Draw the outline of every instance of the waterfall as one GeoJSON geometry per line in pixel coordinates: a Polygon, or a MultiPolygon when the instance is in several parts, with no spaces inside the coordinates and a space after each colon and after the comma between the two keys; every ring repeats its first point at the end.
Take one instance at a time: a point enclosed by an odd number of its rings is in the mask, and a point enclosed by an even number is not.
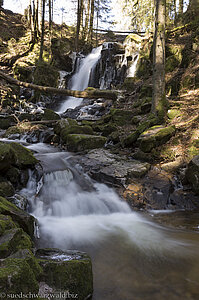
{"type": "MultiPolygon", "coordinates": [[[[101,46],[97,48],[94,48],[90,54],[88,55],[81,61],[80,66],[76,73],[73,76],[71,80],[71,90],[77,90],[82,91],[88,87],[90,79],[91,74],[93,69],[97,63],[101,55],[101,51],[102,47],[101,46]]],[[[59,109],[59,113],[61,113],[65,111],[69,108],[74,108],[80,105],[82,101],[81,97],[80,99],[72,97],[67,97],[67,98],[64,102],[59,109]]]]}
{"type": "Polygon", "coordinates": [[[28,197],[30,204],[30,210],[34,216],[38,219],[40,228],[40,236],[48,240],[48,246],[58,247],[62,249],[77,249],[83,245],[93,245],[108,239],[114,236],[120,236],[124,238],[141,251],[148,255],[151,251],[159,253],[170,250],[174,253],[178,249],[182,249],[184,244],[171,238],[160,226],[143,217],[138,213],[132,212],[128,204],[124,201],[122,201],[115,191],[103,184],[95,182],[85,174],[76,166],[70,165],[71,154],[64,152],[55,152],[54,148],[44,146],[44,151],[42,151],[42,145],[40,142],[39,147],[36,145],[32,145],[31,149],[41,149],[41,152],[35,155],[40,161],[44,169],[44,173],[41,187],[41,179],[39,182],[39,188],[34,176],[31,176],[27,188],[21,192],[28,197]]]}

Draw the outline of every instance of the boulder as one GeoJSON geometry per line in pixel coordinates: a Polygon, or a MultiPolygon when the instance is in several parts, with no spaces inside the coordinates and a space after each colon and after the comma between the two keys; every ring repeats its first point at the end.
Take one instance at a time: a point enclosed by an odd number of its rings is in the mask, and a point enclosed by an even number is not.
{"type": "Polygon", "coordinates": [[[92,135],[84,134],[69,134],[67,137],[67,149],[70,151],[76,152],[81,151],[92,149],[99,148],[103,147],[107,140],[105,137],[92,135]]]}
{"type": "Polygon", "coordinates": [[[132,111],[117,109],[111,109],[110,112],[112,122],[119,126],[123,126],[127,124],[131,123],[131,122],[133,115],[132,111]]]}
{"type": "Polygon", "coordinates": [[[5,259],[1,259],[0,262],[0,282],[1,292],[5,293],[14,294],[22,294],[34,293],[38,293],[39,287],[38,283],[36,279],[36,274],[35,276],[36,270],[34,271],[33,266],[28,259],[11,258],[7,258],[5,259]]]}
{"type": "Polygon", "coordinates": [[[14,152],[14,156],[15,162],[14,164],[19,167],[26,168],[34,166],[37,162],[38,163],[37,159],[35,158],[30,150],[17,143],[11,143],[10,146],[13,152],[14,152]]]}
{"type": "Polygon", "coordinates": [[[9,230],[17,227],[17,225],[13,222],[11,217],[9,216],[0,214],[0,236],[4,234],[3,233],[7,230],[9,230]]]}
{"type": "Polygon", "coordinates": [[[15,125],[17,123],[17,119],[13,116],[7,115],[0,115],[0,128],[3,129],[7,129],[11,126],[15,125]]]}
{"type": "Polygon", "coordinates": [[[139,144],[139,148],[144,152],[150,152],[152,149],[165,143],[174,135],[175,131],[175,127],[173,126],[165,127],[161,126],[157,125],[159,126],[154,126],[150,128],[141,134],[138,140],[139,144]]]}
{"type": "Polygon", "coordinates": [[[90,257],[84,253],[76,251],[70,251],[64,252],[60,250],[56,249],[40,249],[36,251],[36,256],[43,271],[41,275],[41,280],[50,287],[53,292],[60,291],[60,289],[62,293],[69,294],[76,295],[76,299],[83,300],[88,299],[92,296],[93,290],[93,285],[92,266],[90,257]]]}
{"type": "Polygon", "coordinates": [[[4,198],[2,197],[0,197],[0,214],[10,216],[14,222],[18,223],[21,228],[28,234],[32,237],[34,237],[34,230],[35,218],[24,211],[18,208],[13,204],[4,198]]]}
{"type": "Polygon", "coordinates": [[[72,126],[67,127],[69,128],[62,129],[61,134],[60,133],[62,141],[67,144],[67,139],[69,134],[80,134],[93,135],[93,131],[91,127],[87,125],[83,126],[76,125],[72,125],[72,126]]]}
{"type": "Polygon", "coordinates": [[[49,109],[45,109],[44,112],[43,117],[42,115],[42,120],[57,120],[61,119],[59,115],[60,114],[55,113],[53,110],[49,109]]]}
{"type": "Polygon", "coordinates": [[[54,132],[58,135],[60,135],[62,130],[67,129],[74,125],[78,125],[77,121],[69,118],[65,119],[61,119],[60,121],[56,122],[56,124],[54,128],[54,132]]]}
{"type": "Polygon", "coordinates": [[[17,252],[17,250],[22,249],[31,249],[33,246],[32,242],[29,236],[20,228],[15,228],[5,231],[4,233],[0,238],[0,258],[5,258],[7,257],[11,254],[17,252]]]}
{"type": "Polygon", "coordinates": [[[4,143],[0,143],[0,171],[3,171],[8,169],[13,162],[14,164],[15,159],[14,157],[14,153],[11,148],[9,144],[4,143]]]}
{"type": "Polygon", "coordinates": [[[8,181],[3,181],[1,182],[0,183],[0,196],[6,197],[10,197],[14,195],[14,191],[15,192],[13,187],[11,183],[8,181]]]}
{"type": "Polygon", "coordinates": [[[199,155],[198,155],[194,157],[189,163],[185,174],[188,181],[192,186],[194,191],[198,194],[199,194],[199,155]]]}

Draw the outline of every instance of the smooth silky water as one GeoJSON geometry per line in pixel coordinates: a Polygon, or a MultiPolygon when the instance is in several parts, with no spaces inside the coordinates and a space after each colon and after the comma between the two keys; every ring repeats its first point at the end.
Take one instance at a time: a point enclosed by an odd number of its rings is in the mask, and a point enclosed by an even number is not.
{"type": "Polygon", "coordinates": [[[38,152],[35,156],[41,161],[45,174],[38,184],[33,175],[30,179],[27,188],[22,191],[29,199],[29,211],[38,219],[40,236],[37,247],[54,247],[64,249],[76,249],[85,251],[92,257],[94,280],[94,291],[93,300],[122,300],[167,299],[168,297],[172,300],[191,299],[199,299],[199,255],[198,251],[199,239],[198,231],[199,221],[197,213],[178,212],[157,214],[153,212],[143,213],[133,212],[127,204],[121,200],[114,190],[103,184],[96,183],[83,173],[78,165],[73,167],[70,162],[71,154],[66,152],[59,152],[54,148],[40,143],[28,147],[38,152]],[[194,221],[192,225],[192,215],[194,221]],[[162,222],[167,225],[162,226],[162,222]]]}

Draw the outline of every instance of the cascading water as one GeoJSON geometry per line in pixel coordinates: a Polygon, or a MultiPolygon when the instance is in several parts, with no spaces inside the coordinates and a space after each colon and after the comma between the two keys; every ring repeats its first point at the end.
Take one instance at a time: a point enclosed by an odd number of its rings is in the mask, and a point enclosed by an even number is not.
{"type": "MultiPolygon", "coordinates": [[[[80,65],[79,69],[73,76],[71,80],[71,90],[77,90],[82,91],[86,88],[88,87],[91,74],[93,68],[94,68],[98,61],[101,55],[101,46],[97,48],[94,48],[90,54],[83,59],[80,65]]],[[[74,108],[81,104],[82,100],[81,98],[79,99],[72,97],[67,97],[66,101],[63,102],[59,110],[59,114],[65,111],[69,108],[74,108]]]]}

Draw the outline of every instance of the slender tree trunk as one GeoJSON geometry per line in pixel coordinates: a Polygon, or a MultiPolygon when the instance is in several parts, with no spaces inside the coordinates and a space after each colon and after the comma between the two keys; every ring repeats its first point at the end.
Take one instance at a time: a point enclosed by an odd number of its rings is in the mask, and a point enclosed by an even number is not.
{"type": "Polygon", "coordinates": [[[96,47],[98,47],[98,34],[99,20],[99,8],[100,0],[98,0],[97,3],[97,17],[96,32],[96,47]]]}
{"type": "Polygon", "coordinates": [[[184,1],[185,0],[179,0],[179,14],[181,17],[183,13],[184,1]]]}
{"type": "Polygon", "coordinates": [[[165,116],[166,108],[165,85],[165,35],[166,13],[166,0],[156,0],[155,23],[155,28],[153,46],[153,89],[152,108],[152,112],[161,120],[163,120],[165,116]]]}
{"type": "Polygon", "coordinates": [[[77,18],[76,33],[76,50],[78,53],[79,49],[79,37],[80,33],[81,19],[81,0],[78,0],[77,11],[77,18]]]}
{"type": "Polygon", "coordinates": [[[93,36],[93,28],[94,14],[94,8],[95,0],[91,0],[91,6],[90,21],[89,35],[89,39],[91,43],[92,42],[93,36]]]}
{"type": "Polygon", "coordinates": [[[43,4],[43,0],[37,0],[39,1],[38,6],[39,6],[38,15],[38,19],[39,31],[41,35],[42,27],[42,14],[43,4]]]}
{"type": "Polygon", "coordinates": [[[52,4],[51,0],[49,0],[49,30],[51,33],[52,21],[52,4]]]}
{"type": "Polygon", "coordinates": [[[41,38],[40,51],[40,55],[39,59],[42,60],[43,56],[44,41],[44,37],[45,23],[45,0],[42,0],[42,5],[43,3],[42,8],[42,23],[41,38]]]}
{"type": "Polygon", "coordinates": [[[91,0],[87,0],[86,13],[85,19],[84,34],[85,41],[89,40],[88,39],[88,34],[89,24],[90,8],[91,0]]]}

